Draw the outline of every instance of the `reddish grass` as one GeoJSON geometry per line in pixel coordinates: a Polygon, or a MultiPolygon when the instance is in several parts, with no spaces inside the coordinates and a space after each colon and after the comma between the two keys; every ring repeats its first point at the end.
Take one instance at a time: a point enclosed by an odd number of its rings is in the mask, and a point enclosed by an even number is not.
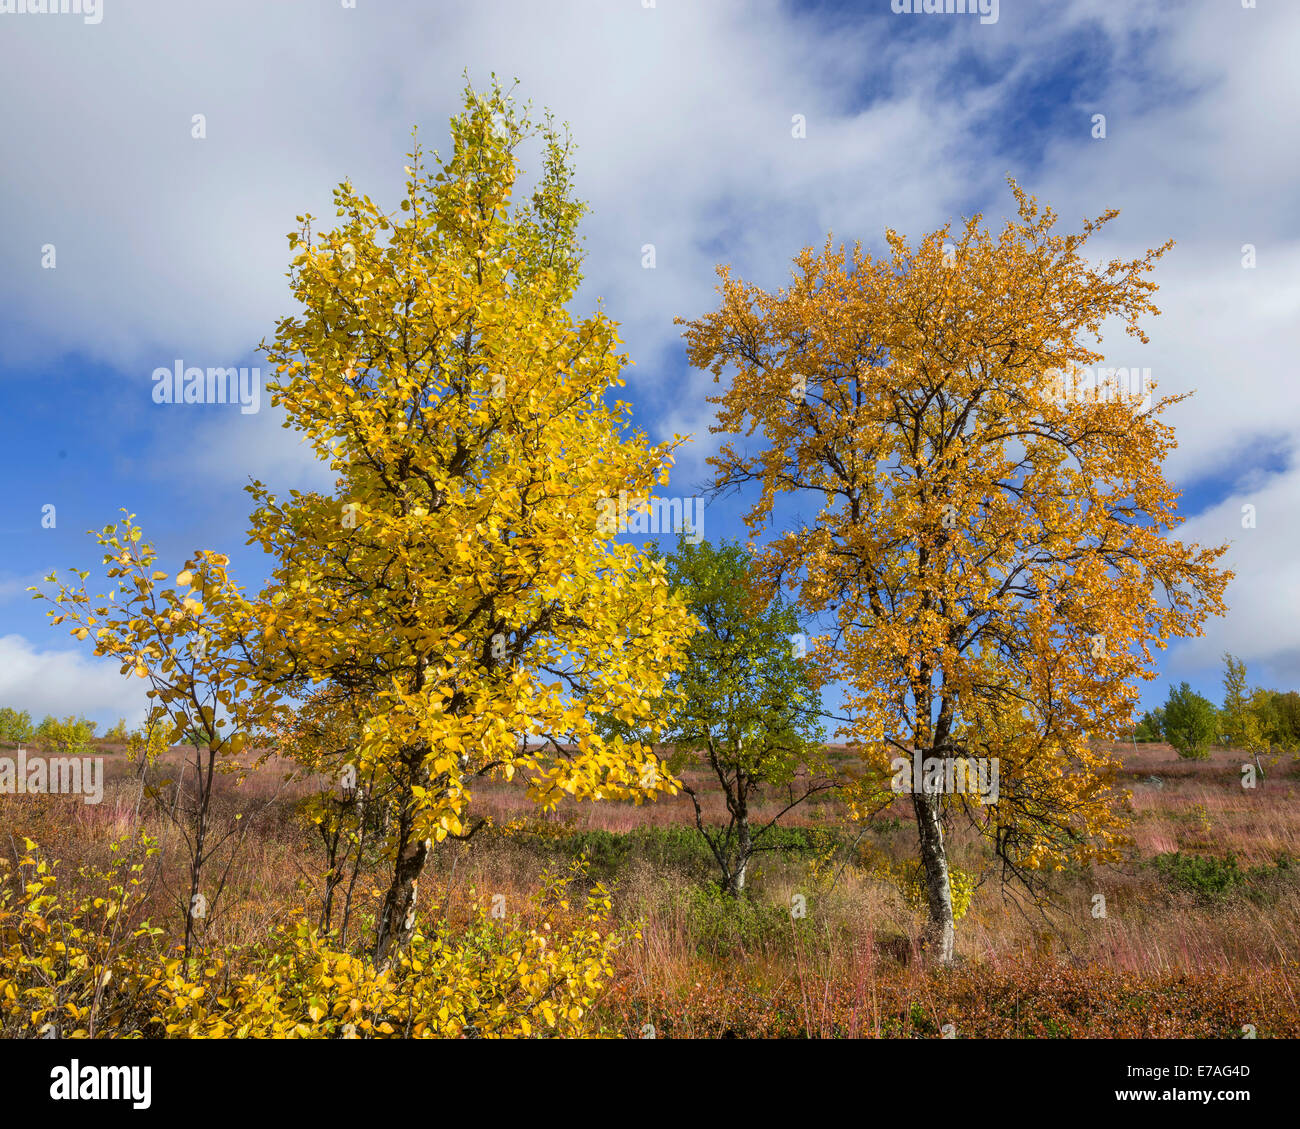
{"type": "MultiPolygon", "coordinates": [[[[722,937],[690,875],[637,862],[618,874],[615,915],[642,933],[622,953],[619,980],[602,1005],[603,1022],[610,1032],[634,1035],[651,1022],[659,1035],[935,1035],[950,1021],[962,1035],[1231,1036],[1250,1022],[1262,1033],[1300,1035],[1295,996],[1300,954],[1300,874],[1277,870],[1257,894],[1207,902],[1172,887],[1149,864],[1158,854],[1234,855],[1242,867],[1270,868],[1280,855],[1300,856],[1300,783],[1293,758],[1261,758],[1265,774],[1253,791],[1241,788],[1242,753],[1216,751],[1207,761],[1182,761],[1170,747],[1117,745],[1121,787],[1132,793],[1132,849],[1121,865],[1050,876],[1045,905],[1032,906],[988,876],[958,927],[959,968],[949,972],[926,970],[916,958],[922,922],[891,884],[850,864],[831,881],[809,875],[805,859],[766,855],[753,879],[753,898],[759,907],[788,906],[791,893],[805,894],[810,914],[798,928],[771,923],[722,937]],[[1106,917],[1091,914],[1096,893],[1106,896],[1106,917]]],[[[239,814],[246,832],[209,934],[214,943],[253,941],[298,912],[318,913],[323,863],[321,847],[295,810],[312,782],[283,780],[289,766],[273,759],[253,768],[245,781],[221,777],[214,804],[217,827],[229,828],[239,814]]],[[[180,922],[185,852],[179,836],[140,794],[136,769],[108,745],[104,801],[91,806],[74,797],[0,796],[0,848],[13,853],[24,834],[38,840],[70,878],[81,864],[104,860],[108,843],[141,825],[160,840],[161,852],[143,912],[169,930],[180,922]]],[[[530,840],[487,831],[470,843],[440,847],[420,901],[427,913],[459,910],[496,892],[521,905],[535,888],[547,858],[530,840]]],[[[568,804],[542,819],[557,832],[694,825],[694,809],[686,796],[645,804],[568,804]]],[[[519,785],[490,780],[475,786],[472,810],[501,824],[534,813],[519,785]]],[[[907,805],[897,804],[872,839],[888,858],[909,858],[916,848],[907,805]]],[[[374,910],[387,870],[376,863],[360,881],[359,929],[374,910]]],[[[832,802],[798,809],[790,825],[835,825],[845,813],[832,802]]],[[[986,866],[979,847],[959,832],[950,839],[957,864],[976,872],[986,866]]],[[[179,773],[185,753],[172,749],[150,778],[179,773]]],[[[721,800],[709,790],[705,814],[722,819],[721,800]]],[[[706,774],[689,768],[692,781],[707,790],[706,774]]]]}

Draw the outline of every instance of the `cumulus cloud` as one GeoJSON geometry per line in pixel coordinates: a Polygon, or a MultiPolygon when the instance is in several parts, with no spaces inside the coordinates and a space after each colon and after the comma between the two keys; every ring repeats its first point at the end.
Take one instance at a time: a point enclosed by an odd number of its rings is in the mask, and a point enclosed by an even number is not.
{"type": "MultiPolygon", "coordinates": [[[[1124,210],[1094,250],[1129,258],[1172,237],[1179,242],[1157,270],[1162,310],[1145,348],[1122,336],[1105,342],[1110,363],[1150,367],[1163,392],[1198,391],[1169,415],[1181,438],[1169,470],[1180,483],[1216,476],[1238,490],[1256,465],[1241,453],[1300,430],[1290,359],[1300,308],[1300,224],[1293,209],[1300,150],[1284,141],[1300,131],[1300,74],[1293,64],[1300,5],[1128,5],[1099,0],[1003,5],[998,23],[892,15],[886,4],[837,12],[772,1],[638,4],[414,3],[302,6],[247,0],[143,1],[109,6],[99,26],[63,18],[9,20],[0,100],[24,110],[0,119],[0,146],[12,159],[1,187],[0,363],[12,367],[75,352],[110,364],[145,396],[153,368],[180,356],[200,366],[239,364],[289,309],[286,233],[305,210],[331,220],[330,187],[347,176],[381,203],[394,204],[412,123],[435,148],[458,101],[464,68],[480,86],[492,71],[574,127],[580,193],[591,202],[581,312],[602,299],[636,361],[626,393],[653,439],[689,432],[669,489],[688,494],[707,478],[712,380],[686,369],[675,315],[697,316],[713,307],[716,262],[768,287],[783,284],[794,253],[827,237],[880,246],[886,225],[914,236],[978,209],[996,226],[1013,205],[1002,178],[1009,172],[1060,213],[1065,230],[1111,206],[1124,210]],[[56,244],[58,269],[40,270],[40,247],[56,244]],[[1242,245],[1256,247],[1257,267],[1242,268],[1242,245]],[[191,137],[193,115],[204,114],[206,139],[191,137]],[[1096,113],[1106,115],[1106,139],[1091,136],[1096,113]],[[655,269],[642,268],[644,244],[655,245],[655,269]]],[[[152,452],[140,472],[166,479],[182,464],[211,481],[242,482],[251,474],[282,484],[329,485],[265,407],[257,417],[155,417],[152,452]]],[[[1300,585],[1300,557],[1254,539],[1234,549],[1256,592],[1294,593],[1300,585]]],[[[1271,634],[1242,627],[1238,643],[1245,656],[1269,652],[1271,634]]],[[[1241,580],[1228,595],[1246,625],[1261,613],[1241,580]]],[[[1260,488],[1296,496],[1291,473],[1260,488]]]]}
{"type": "Polygon", "coordinates": [[[124,716],[129,726],[140,724],[148,710],[142,682],[122,676],[117,662],[96,660],[79,651],[47,649],[40,651],[21,635],[9,634],[0,637],[0,705],[28,711],[36,721],[45,715],[83,714],[105,726],[124,716]]]}
{"type": "Polygon", "coordinates": [[[1172,654],[1167,673],[1181,677],[1218,665],[1223,652],[1230,652],[1249,661],[1252,682],[1288,689],[1300,687],[1300,641],[1296,633],[1296,609],[1300,607],[1300,528],[1294,520],[1295,500],[1300,493],[1299,467],[1280,474],[1250,477],[1237,492],[1188,521],[1180,530],[1181,538],[1206,545],[1229,544],[1223,563],[1236,574],[1228,592],[1229,615],[1207,622],[1204,636],[1182,643],[1172,654]]]}

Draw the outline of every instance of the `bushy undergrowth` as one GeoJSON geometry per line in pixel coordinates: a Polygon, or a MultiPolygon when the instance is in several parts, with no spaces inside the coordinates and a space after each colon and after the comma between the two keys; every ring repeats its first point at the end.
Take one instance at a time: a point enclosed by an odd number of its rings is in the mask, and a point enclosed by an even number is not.
{"type": "Polygon", "coordinates": [[[591,1034],[591,1006],[609,981],[621,936],[609,927],[610,901],[600,885],[578,906],[570,903],[570,877],[550,876],[527,913],[509,923],[492,918],[481,908],[467,921],[427,921],[390,968],[377,967],[365,954],[342,950],[302,919],[281,928],[258,944],[220,949],[185,961],[166,948],[162,930],[134,918],[153,841],[113,844],[114,862],[105,870],[83,870],[79,877],[96,891],[65,898],[55,862],[43,858],[29,839],[15,875],[0,869],[0,1037],[241,1037],[278,1038],[484,1037],[591,1034]]]}
{"type": "Polygon", "coordinates": [[[726,893],[714,882],[707,885],[671,885],[667,906],[679,913],[686,933],[694,939],[698,954],[719,958],[740,956],[753,951],[786,952],[801,939],[805,940],[814,927],[806,913],[793,914],[790,906],[766,902],[747,895],[733,897],[726,893]]]}
{"type": "Polygon", "coordinates": [[[1280,888],[1294,881],[1297,872],[1288,853],[1279,853],[1272,866],[1263,865],[1242,869],[1234,853],[1218,856],[1173,852],[1157,855],[1150,863],[1170,888],[1190,893],[1200,901],[1213,904],[1222,902],[1235,893],[1266,903],[1275,900],[1280,888]]]}
{"type": "MultiPolygon", "coordinates": [[[[1055,875],[1057,946],[1048,946],[986,886],[974,894],[958,935],[962,966],[943,974],[917,964],[924,913],[907,878],[913,830],[906,822],[880,820],[862,837],[819,828],[787,828],[757,860],[742,898],[730,898],[716,887],[716,865],[694,826],[641,826],[626,832],[580,830],[556,818],[489,827],[472,842],[442,849],[422,886],[416,939],[390,969],[376,969],[367,952],[384,866],[375,858],[364,863],[349,945],[312,927],[319,890],[309,872],[321,859],[288,800],[251,819],[255,844],[195,962],[180,960],[172,873],[178,845],[163,827],[158,856],[144,837],[111,842],[132,824],[132,788],[112,810],[42,796],[23,801],[23,828],[70,861],[61,868],[16,833],[8,872],[0,869],[0,1035],[355,1037],[641,1034],[649,1023],[659,1036],[938,1037],[950,1023],[958,1037],[1169,1036],[1237,1037],[1246,1023],[1263,1035],[1296,1035],[1294,924],[1300,891],[1292,853],[1268,854],[1293,840],[1210,810],[1216,835],[1232,835],[1210,854],[1158,850],[1135,868],[1055,875]],[[1109,899],[1104,919],[1089,913],[1099,880],[1109,899]],[[487,908],[499,892],[511,907],[504,921],[487,908]],[[580,867],[559,887],[545,875],[580,867]],[[806,896],[806,914],[790,913],[795,894],[806,896]]],[[[954,899],[961,910],[967,871],[954,866],[954,899]]],[[[958,841],[953,854],[974,871],[979,859],[958,841]]],[[[232,790],[221,826],[241,811],[232,790]]],[[[1173,829],[1187,821],[1181,804],[1173,829]]]]}
{"type": "Polygon", "coordinates": [[[1158,855],[1152,861],[1152,865],[1165,881],[1172,887],[1186,891],[1201,899],[1212,901],[1223,898],[1227,893],[1244,881],[1244,876],[1238,866],[1235,856],[1230,853],[1223,857],[1194,855],[1174,852],[1158,855]]]}
{"type": "MultiPolygon", "coordinates": [[[[527,843],[531,852],[551,859],[586,860],[593,875],[612,879],[633,863],[643,862],[663,871],[673,871],[705,881],[717,875],[718,865],[698,829],[683,825],[635,828],[625,833],[602,830],[577,830],[561,824],[523,821],[503,832],[504,837],[527,843]]],[[[833,829],[790,827],[774,827],[761,838],[762,850],[755,855],[755,865],[761,867],[765,860],[780,854],[800,858],[843,847],[848,840],[842,832],[833,829]]]]}

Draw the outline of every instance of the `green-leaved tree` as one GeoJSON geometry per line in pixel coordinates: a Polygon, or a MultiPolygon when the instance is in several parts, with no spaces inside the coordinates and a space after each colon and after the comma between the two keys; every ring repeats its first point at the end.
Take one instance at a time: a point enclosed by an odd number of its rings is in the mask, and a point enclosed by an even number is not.
{"type": "Polygon", "coordinates": [[[1184,680],[1177,689],[1171,687],[1164,709],[1165,717],[1164,727],[1166,738],[1183,757],[1191,759],[1204,759],[1208,757],[1210,746],[1218,734],[1218,716],[1216,708],[1208,699],[1196,692],[1184,680]]]}
{"type": "Polygon", "coordinates": [[[675,773],[692,760],[706,767],[716,790],[683,785],[694,806],[697,826],[718,865],[723,889],[734,897],[742,893],[754,853],[770,849],[769,834],[784,816],[813,796],[836,786],[826,758],[819,694],[803,652],[795,610],[779,599],[767,600],[756,583],[749,556],[739,544],[694,543],[684,534],[665,562],[668,581],[683,597],[702,627],[687,646],[684,664],[669,682],[662,739],[675,750],[668,764],[675,773]],[[711,822],[709,792],[721,793],[724,823],[711,822]]]}

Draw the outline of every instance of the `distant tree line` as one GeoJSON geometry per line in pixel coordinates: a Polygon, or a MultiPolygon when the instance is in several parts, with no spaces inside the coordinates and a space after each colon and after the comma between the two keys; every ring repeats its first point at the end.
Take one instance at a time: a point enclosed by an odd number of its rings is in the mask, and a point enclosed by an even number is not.
{"type": "MultiPolygon", "coordinates": [[[[83,717],[70,715],[61,719],[48,715],[34,725],[29,711],[21,711],[8,707],[0,707],[0,744],[19,746],[29,744],[47,751],[56,751],[68,754],[77,754],[89,750],[96,735],[97,724],[83,717]]],[[[103,740],[125,742],[128,738],[125,720],[120,720],[103,735],[103,740]]]]}
{"type": "Polygon", "coordinates": [[[1218,706],[1192,689],[1186,681],[1171,687],[1164,706],[1146,712],[1133,732],[1134,740],[1140,742],[1168,742],[1184,757],[1204,759],[1214,745],[1251,752],[1300,751],[1300,692],[1247,687],[1246,663],[1229,653],[1224,653],[1224,702],[1218,706]]]}

